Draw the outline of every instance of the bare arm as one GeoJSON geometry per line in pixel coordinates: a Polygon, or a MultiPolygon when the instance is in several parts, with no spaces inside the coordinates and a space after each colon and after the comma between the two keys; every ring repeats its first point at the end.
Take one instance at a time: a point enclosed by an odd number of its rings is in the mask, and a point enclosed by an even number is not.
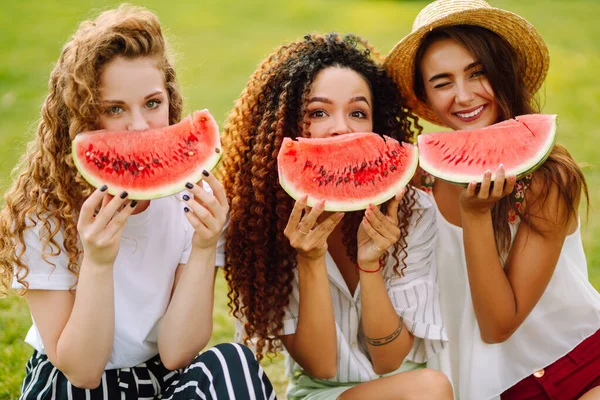
{"type": "MultiPolygon", "coordinates": [[[[490,186],[484,181],[476,199],[472,185],[460,196],[470,196],[471,200],[461,197],[461,213],[468,273],[474,309],[479,325],[482,339],[488,343],[498,343],[507,340],[523,322],[538,302],[545,290],[554,272],[566,236],[570,225],[577,221],[567,221],[567,206],[559,195],[557,186],[553,185],[542,194],[542,183],[535,179],[526,195],[526,202],[530,216],[530,222],[520,224],[516,237],[504,268],[496,255],[497,251],[492,224],[491,212],[471,204],[475,203],[484,203],[490,186]],[[535,224],[536,229],[532,228],[531,223],[535,224]]],[[[495,201],[512,191],[514,180],[502,193],[502,184],[498,184],[487,198],[488,202],[495,201]]]]}
{"type": "Polygon", "coordinates": [[[200,185],[194,185],[190,190],[194,197],[186,200],[188,209],[187,216],[195,231],[192,241],[192,250],[186,265],[178,265],[171,300],[159,328],[158,341],[159,353],[166,368],[173,370],[187,366],[206,345],[211,338],[214,294],[216,247],[217,241],[225,222],[228,210],[227,200],[222,186],[213,175],[207,175],[204,180],[212,187],[214,195],[207,192],[200,185]]]}
{"type": "Polygon", "coordinates": [[[383,374],[395,371],[400,366],[412,347],[415,338],[408,332],[393,306],[387,292],[383,276],[380,272],[372,273],[361,270],[377,270],[379,266],[379,259],[383,253],[399,239],[400,233],[398,226],[398,206],[404,191],[389,202],[387,215],[383,215],[377,207],[370,205],[366,211],[358,233],[358,259],[361,269],[359,273],[361,289],[362,325],[374,370],[378,374],[383,374]]]}
{"type": "Polygon", "coordinates": [[[114,295],[113,264],[116,257],[122,232],[126,219],[135,209],[126,204],[122,211],[116,212],[127,200],[110,197],[97,189],[83,205],[78,224],[78,228],[84,249],[84,256],[80,271],[77,289],[74,295],[68,291],[32,290],[27,293],[26,298],[33,317],[42,338],[45,350],[52,364],[64,374],[74,386],[82,388],[94,388],[98,386],[112,350],[114,333],[114,295]],[[104,198],[102,208],[95,218],[93,211],[104,198]]]}
{"type": "Polygon", "coordinates": [[[297,328],[294,334],[281,336],[282,341],[287,350],[294,359],[309,375],[319,379],[327,379],[335,376],[337,369],[337,341],[335,320],[325,260],[325,256],[327,249],[327,238],[342,218],[343,214],[334,214],[312,229],[322,211],[324,204],[319,204],[314,208],[301,220],[302,212],[306,205],[306,197],[297,201],[291,214],[285,232],[292,246],[298,250],[298,265],[300,300],[297,328]]]}

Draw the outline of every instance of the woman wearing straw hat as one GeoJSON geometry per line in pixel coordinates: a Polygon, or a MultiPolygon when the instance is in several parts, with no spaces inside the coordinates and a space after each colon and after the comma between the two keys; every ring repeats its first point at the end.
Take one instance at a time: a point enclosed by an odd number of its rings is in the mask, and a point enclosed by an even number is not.
{"type": "MultiPolygon", "coordinates": [[[[547,161],[531,175],[520,181],[505,174],[501,165],[483,176],[480,189],[475,182],[464,188],[423,175],[438,208],[438,227],[440,231],[436,248],[443,315],[450,342],[444,357],[437,358],[437,366],[451,377],[457,398],[470,400],[491,399],[499,396],[503,399],[551,399],[598,398],[600,390],[600,295],[588,281],[586,261],[580,235],[578,210],[582,194],[587,198],[587,187],[581,171],[564,147],[555,145],[547,161]],[[496,178],[492,186],[492,172],[496,178]]],[[[480,128],[518,115],[539,112],[533,96],[541,86],[548,70],[549,54],[541,36],[531,24],[513,13],[490,6],[482,0],[438,0],[424,8],[414,22],[413,31],[398,43],[387,57],[385,64],[414,113],[429,121],[456,130],[480,128]]]]}

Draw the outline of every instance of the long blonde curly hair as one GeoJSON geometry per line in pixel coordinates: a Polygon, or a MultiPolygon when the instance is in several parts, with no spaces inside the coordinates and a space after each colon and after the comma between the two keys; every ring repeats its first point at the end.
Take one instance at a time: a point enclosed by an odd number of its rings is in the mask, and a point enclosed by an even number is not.
{"type": "Polygon", "coordinates": [[[95,19],[82,22],[73,36],[64,46],[60,56],[50,75],[49,92],[42,106],[41,119],[35,136],[28,144],[26,150],[13,172],[16,177],[11,187],[5,194],[3,208],[0,212],[0,294],[6,295],[16,271],[16,280],[27,289],[26,277],[30,269],[20,260],[27,249],[23,239],[25,230],[39,224],[43,258],[65,251],[68,255],[68,269],[77,277],[81,253],[76,226],[80,207],[93,190],[83,179],[75,168],[71,154],[71,142],[79,132],[97,129],[100,113],[99,80],[104,67],[116,57],[131,59],[142,57],[154,57],[163,74],[169,101],[169,124],[179,122],[182,110],[182,97],[177,85],[175,71],[168,57],[167,45],[157,16],[144,8],[124,5],[115,9],[103,12],[95,19]],[[60,230],[65,240],[60,244],[54,239],[60,230]]]}
{"type": "MultiPolygon", "coordinates": [[[[416,117],[408,111],[394,84],[382,68],[376,53],[366,41],[354,35],[340,36],[336,34],[323,35],[307,35],[304,39],[280,47],[262,62],[251,77],[229,116],[222,138],[224,150],[219,173],[231,205],[226,247],[225,276],[229,285],[230,306],[235,316],[245,320],[245,343],[254,338],[259,361],[263,356],[263,352],[274,354],[279,345],[277,334],[282,328],[285,310],[291,293],[297,254],[283,233],[295,201],[279,185],[277,169],[277,155],[284,137],[300,137],[307,128],[303,122],[310,89],[315,76],[323,69],[332,66],[353,69],[368,81],[373,94],[373,131],[404,141],[412,141],[421,130],[416,117]]],[[[402,215],[400,223],[401,239],[394,247],[394,269],[400,276],[405,267],[406,247],[405,239],[416,193],[411,187],[400,204],[402,215]]],[[[343,243],[350,258],[356,262],[357,246],[355,237],[364,212],[346,213],[342,223],[343,243]]]]}

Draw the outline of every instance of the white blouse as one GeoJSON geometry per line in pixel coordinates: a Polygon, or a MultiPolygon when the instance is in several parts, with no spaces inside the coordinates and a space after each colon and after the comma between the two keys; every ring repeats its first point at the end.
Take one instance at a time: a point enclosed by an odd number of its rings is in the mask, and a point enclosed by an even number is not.
{"type": "MultiPolygon", "coordinates": [[[[383,271],[387,292],[397,313],[404,318],[405,327],[415,336],[414,345],[405,360],[422,363],[446,347],[447,337],[442,320],[437,283],[437,269],[433,251],[437,234],[436,221],[436,210],[428,196],[421,191],[417,191],[417,201],[406,238],[408,255],[404,277],[400,277],[393,272],[393,258],[389,257],[383,271]]],[[[338,351],[337,374],[328,381],[341,383],[368,381],[378,377],[374,370],[367,351],[360,323],[361,317],[360,283],[352,296],[340,272],[331,256],[327,253],[326,260],[336,324],[338,351]]],[[[296,331],[300,298],[298,276],[296,271],[289,307],[286,313],[282,335],[291,334],[296,331]]],[[[291,357],[287,357],[287,370],[290,377],[303,369],[291,357]]]]}
{"type": "MultiPolygon", "coordinates": [[[[428,366],[439,369],[449,376],[454,388],[456,399],[469,400],[498,399],[501,393],[532,373],[552,363],[569,352],[585,339],[600,329],[600,295],[588,280],[587,265],[579,228],[566,238],[555,271],[546,290],[528,317],[509,339],[500,344],[487,344],[482,341],[472,304],[465,259],[462,229],[449,223],[438,210],[437,216],[439,233],[436,248],[436,256],[438,264],[442,311],[449,342],[446,349],[428,362],[428,366]]],[[[513,241],[518,228],[518,222],[510,226],[513,241]]]]}

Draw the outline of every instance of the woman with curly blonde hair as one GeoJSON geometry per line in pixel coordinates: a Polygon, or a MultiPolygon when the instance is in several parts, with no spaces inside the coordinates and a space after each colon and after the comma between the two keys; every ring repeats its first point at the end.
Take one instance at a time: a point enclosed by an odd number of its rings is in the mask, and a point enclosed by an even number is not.
{"type": "Polygon", "coordinates": [[[238,339],[255,344],[258,357],[276,352],[281,343],[289,354],[288,371],[291,380],[287,397],[291,399],[366,399],[450,398],[452,394],[449,383],[443,374],[422,368],[422,363],[445,346],[446,337],[439,313],[436,270],[431,251],[436,234],[434,208],[420,191],[409,186],[381,207],[370,205],[366,211],[339,213],[323,213],[323,201],[311,209],[306,206],[306,196],[295,202],[278,184],[277,155],[284,137],[328,137],[352,132],[371,131],[410,142],[418,126],[416,118],[406,111],[393,83],[372,56],[374,50],[358,36],[307,35],[304,39],[280,47],[263,62],[252,76],[230,116],[224,131],[224,156],[220,173],[231,205],[229,222],[224,243],[226,275],[233,312],[238,319],[238,339]]]}
{"type": "Polygon", "coordinates": [[[49,93],[43,105],[41,122],[19,165],[17,180],[6,194],[1,216],[0,264],[1,288],[5,294],[11,285],[25,295],[34,322],[25,340],[36,350],[27,364],[21,399],[70,399],[207,398],[273,398],[272,388],[251,351],[239,344],[221,344],[198,356],[211,337],[216,245],[229,208],[222,185],[206,171],[204,180],[212,192],[190,182],[186,186],[193,195],[172,196],[150,201],[129,201],[127,191],[113,197],[107,194],[107,185],[95,190],[76,172],[71,155],[71,142],[79,132],[99,129],[136,131],[162,128],[179,121],[183,104],[173,69],[166,55],[166,45],[157,16],[142,8],[122,6],[83,23],[66,44],[50,78],[49,93]]]}

